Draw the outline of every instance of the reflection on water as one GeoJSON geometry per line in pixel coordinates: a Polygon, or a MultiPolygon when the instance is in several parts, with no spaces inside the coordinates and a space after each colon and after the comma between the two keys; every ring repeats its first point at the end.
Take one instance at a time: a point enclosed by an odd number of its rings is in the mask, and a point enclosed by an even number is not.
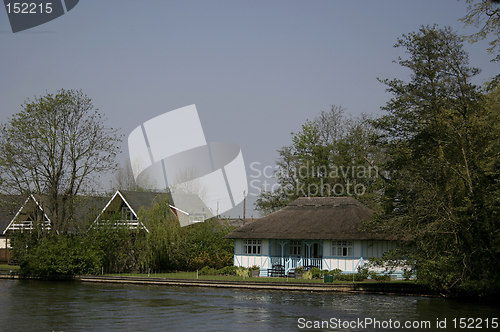
{"type": "Polygon", "coordinates": [[[53,282],[0,280],[0,331],[29,331],[120,330],[124,331],[157,330],[184,330],[237,331],[297,330],[300,316],[310,321],[336,319],[348,320],[368,317],[380,320],[428,320],[434,323],[438,319],[448,318],[448,328],[452,328],[450,319],[462,317],[478,317],[487,318],[498,317],[498,307],[433,298],[379,295],[245,290],[189,287],[148,286],[81,283],[77,282],[53,282]]]}

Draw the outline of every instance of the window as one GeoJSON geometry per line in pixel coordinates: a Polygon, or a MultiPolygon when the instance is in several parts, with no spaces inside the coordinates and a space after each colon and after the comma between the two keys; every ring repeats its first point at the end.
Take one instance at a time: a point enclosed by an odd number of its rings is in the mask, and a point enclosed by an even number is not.
{"type": "Polygon", "coordinates": [[[204,222],[206,218],[205,217],[203,214],[190,214],[189,217],[189,221],[194,223],[197,222],[204,222]]]}
{"type": "Polygon", "coordinates": [[[332,255],[335,256],[346,257],[353,256],[353,242],[351,241],[333,241],[332,244],[332,255]]]}
{"type": "Polygon", "coordinates": [[[123,206],[121,210],[121,220],[133,220],[135,219],[133,214],[129,207],[127,206],[123,206]]]}
{"type": "Polygon", "coordinates": [[[244,254],[261,254],[261,240],[244,240],[243,243],[243,250],[244,254]]]}
{"type": "Polygon", "coordinates": [[[301,251],[302,245],[301,241],[296,240],[292,240],[291,242],[290,240],[290,252],[289,252],[291,256],[299,256],[301,255],[301,251]]]}

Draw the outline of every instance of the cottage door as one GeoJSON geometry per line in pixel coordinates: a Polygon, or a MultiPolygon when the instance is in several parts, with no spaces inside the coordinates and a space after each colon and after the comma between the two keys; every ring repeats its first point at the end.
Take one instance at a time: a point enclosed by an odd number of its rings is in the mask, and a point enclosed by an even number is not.
{"type": "Polygon", "coordinates": [[[322,253],[320,249],[321,249],[319,243],[314,243],[312,247],[312,253],[311,257],[314,258],[322,258],[322,253]]]}

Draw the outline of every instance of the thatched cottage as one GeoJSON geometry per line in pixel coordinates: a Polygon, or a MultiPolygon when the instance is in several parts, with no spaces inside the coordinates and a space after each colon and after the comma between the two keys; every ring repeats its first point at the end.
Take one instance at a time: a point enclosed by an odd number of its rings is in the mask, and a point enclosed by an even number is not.
{"type": "Polygon", "coordinates": [[[269,275],[269,270],[274,272],[282,270],[286,276],[298,267],[316,267],[327,270],[340,269],[346,273],[355,272],[372,257],[381,257],[384,253],[397,247],[397,242],[391,236],[363,231],[363,221],[371,218],[374,211],[353,198],[349,197],[321,197],[319,198],[299,198],[283,208],[277,211],[233,231],[227,237],[235,240],[234,257],[234,265],[244,267],[259,266],[261,271],[261,276],[269,275]]]}

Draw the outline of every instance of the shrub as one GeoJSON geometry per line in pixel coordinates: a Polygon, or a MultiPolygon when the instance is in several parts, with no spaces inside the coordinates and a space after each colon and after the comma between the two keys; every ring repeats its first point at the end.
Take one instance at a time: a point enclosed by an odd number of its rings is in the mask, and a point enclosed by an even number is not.
{"type": "Polygon", "coordinates": [[[336,280],[347,281],[362,281],[365,279],[364,276],[358,273],[352,274],[338,274],[335,278],[336,280]]]}
{"type": "Polygon", "coordinates": [[[227,266],[218,270],[217,273],[220,275],[229,275],[233,276],[237,274],[237,269],[239,269],[235,266],[227,266]]]}
{"type": "Polygon", "coordinates": [[[328,273],[328,270],[322,270],[318,268],[313,268],[309,271],[311,271],[312,277],[314,279],[319,279],[323,278],[324,275],[328,273]]]}
{"type": "Polygon", "coordinates": [[[403,269],[403,276],[404,280],[408,281],[409,280],[415,278],[414,270],[412,268],[406,267],[404,268],[403,269]]]}
{"type": "Polygon", "coordinates": [[[302,278],[305,279],[321,279],[326,274],[328,274],[328,270],[322,270],[318,268],[313,268],[303,273],[302,278]]]}
{"type": "MultiPolygon", "coordinates": [[[[235,266],[227,266],[222,268],[218,270],[208,266],[206,266],[199,270],[199,275],[222,275],[231,276],[238,275],[238,269],[242,269],[235,266]]],[[[245,270],[248,272],[247,268],[245,270]]]]}
{"type": "Polygon", "coordinates": [[[101,256],[100,252],[91,246],[86,245],[81,236],[63,236],[53,235],[41,238],[39,242],[31,246],[20,262],[21,270],[21,274],[26,275],[36,276],[44,278],[56,278],[64,276],[72,276],[82,274],[99,274],[101,265],[101,256]]]}
{"type": "Polygon", "coordinates": [[[336,277],[341,274],[342,274],[342,270],[338,269],[333,269],[335,270],[331,270],[331,271],[327,273],[333,276],[335,280],[336,279],[337,279],[336,277]]]}
{"type": "Polygon", "coordinates": [[[245,278],[250,277],[250,271],[246,268],[242,267],[238,267],[236,271],[236,275],[245,278]]]}
{"type": "Polygon", "coordinates": [[[216,269],[206,266],[199,270],[199,275],[216,275],[218,274],[216,269]]]}
{"type": "Polygon", "coordinates": [[[368,278],[369,277],[371,273],[368,266],[366,265],[362,267],[360,266],[358,266],[358,273],[363,279],[363,280],[368,278]]]}

